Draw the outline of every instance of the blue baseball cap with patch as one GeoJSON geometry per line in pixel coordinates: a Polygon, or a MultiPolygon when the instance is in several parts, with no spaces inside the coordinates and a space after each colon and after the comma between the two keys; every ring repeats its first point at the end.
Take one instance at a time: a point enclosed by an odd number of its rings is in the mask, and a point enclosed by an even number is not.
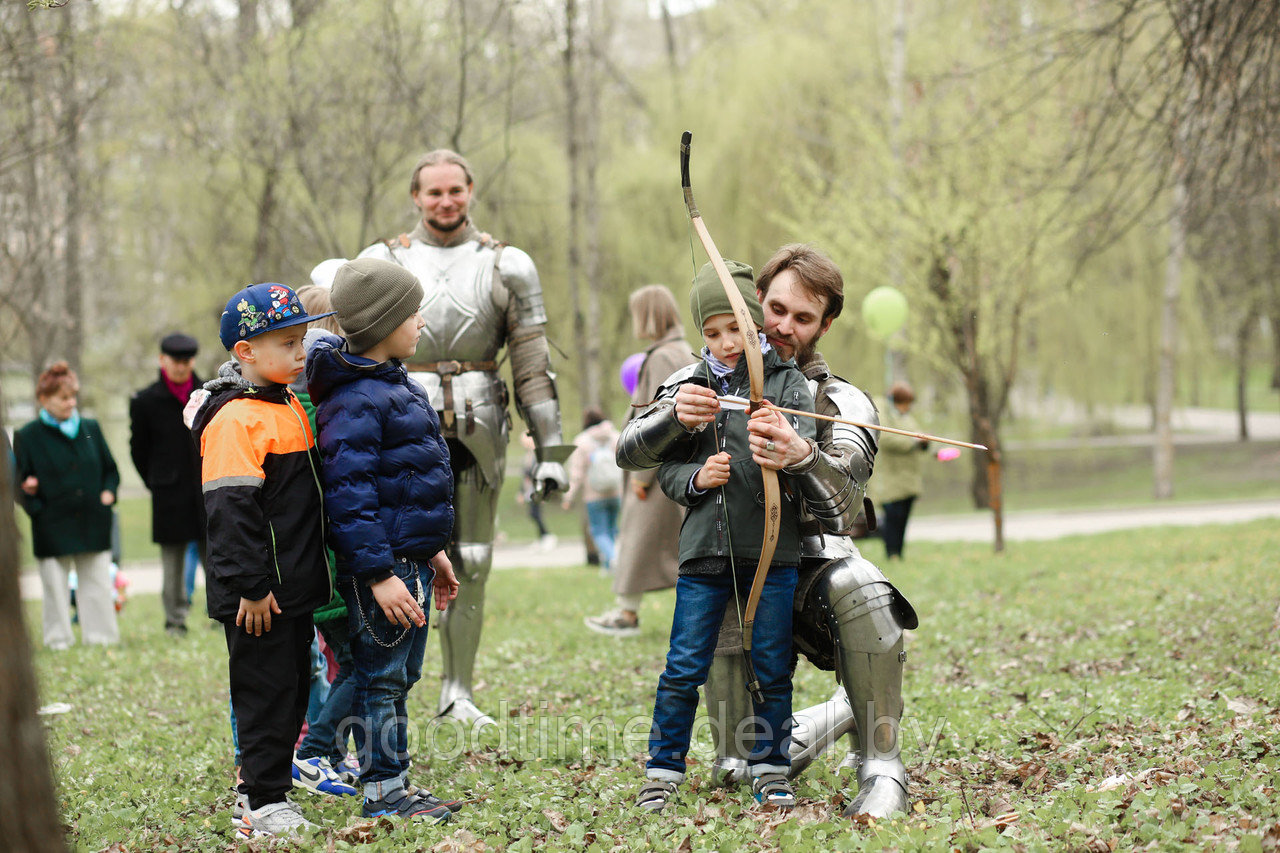
{"type": "Polygon", "coordinates": [[[228,302],[221,316],[220,339],[226,349],[230,352],[237,341],[251,339],[263,333],[306,323],[333,315],[333,311],[309,316],[294,291],[288,286],[277,283],[260,283],[251,285],[236,293],[228,302]]]}

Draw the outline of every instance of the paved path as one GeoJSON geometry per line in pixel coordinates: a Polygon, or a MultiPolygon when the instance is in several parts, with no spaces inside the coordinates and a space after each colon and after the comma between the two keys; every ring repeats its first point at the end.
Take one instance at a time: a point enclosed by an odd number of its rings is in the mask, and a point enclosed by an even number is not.
{"type": "MultiPolygon", "coordinates": [[[[1005,537],[1007,541],[1045,540],[1125,529],[1167,526],[1187,526],[1237,523],[1266,518],[1280,519],[1280,499],[1206,503],[1161,503],[1110,509],[1028,511],[1008,513],[1005,518],[1005,537]]],[[[947,541],[990,542],[993,536],[992,519],[989,511],[950,515],[920,516],[911,519],[908,535],[910,541],[943,542],[947,541]]],[[[533,542],[500,544],[495,550],[494,566],[496,570],[577,566],[585,564],[585,551],[581,541],[561,543],[546,549],[533,542]]],[[[160,566],[157,561],[139,561],[125,563],[131,594],[159,593],[161,580],[160,566]]],[[[40,599],[41,593],[38,577],[31,571],[22,577],[23,599],[40,599]]]]}

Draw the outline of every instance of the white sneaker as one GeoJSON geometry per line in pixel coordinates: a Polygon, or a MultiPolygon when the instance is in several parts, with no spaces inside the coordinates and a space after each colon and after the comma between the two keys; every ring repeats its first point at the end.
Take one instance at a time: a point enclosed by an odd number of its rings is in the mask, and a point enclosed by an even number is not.
{"type": "Polygon", "coordinates": [[[254,837],[294,835],[301,831],[319,829],[317,825],[305,819],[296,804],[286,801],[266,804],[259,809],[246,809],[238,820],[234,821],[234,828],[241,837],[248,838],[254,837]]]}
{"type": "Polygon", "coordinates": [[[556,547],[558,543],[558,537],[554,534],[548,533],[540,538],[539,543],[541,550],[548,551],[556,547]]]}

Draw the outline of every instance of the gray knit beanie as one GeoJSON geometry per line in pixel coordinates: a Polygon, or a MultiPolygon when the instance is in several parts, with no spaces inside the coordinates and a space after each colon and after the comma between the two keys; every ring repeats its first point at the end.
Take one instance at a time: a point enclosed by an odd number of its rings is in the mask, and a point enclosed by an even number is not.
{"type": "MultiPolygon", "coordinates": [[[[691,313],[699,331],[707,318],[724,313],[733,313],[729,298],[712,264],[708,262],[699,271],[694,279],[690,297],[691,313]]],[[[757,297],[752,268],[748,265],[725,258],[725,264],[751,315],[757,326],[763,327],[763,310],[757,297]]]]}
{"type": "Polygon", "coordinates": [[[371,258],[359,258],[343,264],[335,275],[330,295],[339,323],[346,333],[349,351],[356,354],[364,352],[381,342],[409,317],[418,311],[424,298],[423,288],[415,275],[397,263],[371,258]]]}

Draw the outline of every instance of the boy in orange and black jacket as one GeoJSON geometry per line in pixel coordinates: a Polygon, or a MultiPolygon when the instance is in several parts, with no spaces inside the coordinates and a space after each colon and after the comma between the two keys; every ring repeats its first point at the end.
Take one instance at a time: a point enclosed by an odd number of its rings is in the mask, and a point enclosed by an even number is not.
{"type": "Polygon", "coordinates": [[[241,781],[232,823],[240,836],[287,835],[312,826],[286,797],[292,783],[292,755],[308,706],[313,610],[328,601],[332,592],[326,560],[322,495],[314,436],[302,405],[287,387],[302,371],[306,362],[302,341],[307,322],[326,315],[308,316],[291,289],[278,283],[253,284],[233,296],[222,316],[220,337],[235,359],[221,366],[218,379],[208,383],[191,425],[201,451],[203,493],[208,522],[207,602],[210,617],[223,623],[229,655],[230,687],[242,754],[241,781]]]}

